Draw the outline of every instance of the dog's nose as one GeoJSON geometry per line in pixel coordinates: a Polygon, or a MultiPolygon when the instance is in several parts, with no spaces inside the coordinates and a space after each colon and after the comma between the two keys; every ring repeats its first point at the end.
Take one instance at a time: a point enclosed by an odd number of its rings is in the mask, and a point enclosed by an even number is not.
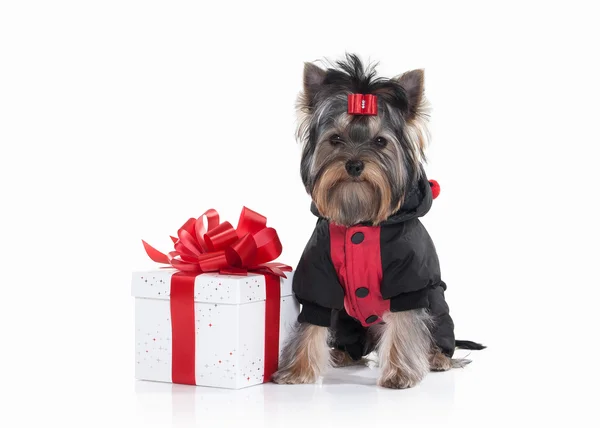
{"type": "Polygon", "coordinates": [[[345,165],[345,167],[349,175],[356,177],[360,176],[364,168],[364,164],[362,161],[358,160],[349,160],[345,165]]]}

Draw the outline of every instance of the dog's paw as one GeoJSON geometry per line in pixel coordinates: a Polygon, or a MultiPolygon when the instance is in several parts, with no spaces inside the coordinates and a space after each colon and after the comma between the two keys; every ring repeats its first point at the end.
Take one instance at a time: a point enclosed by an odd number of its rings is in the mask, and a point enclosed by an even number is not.
{"type": "Polygon", "coordinates": [[[422,378],[408,376],[399,371],[396,371],[384,377],[381,377],[378,381],[378,385],[385,388],[394,389],[404,389],[411,388],[419,384],[422,378]]]}
{"type": "Polygon", "coordinates": [[[430,358],[430,370],[436,372],[446,371],[450,370],[453,366],[453,361],[449,357],[442,353],[437,350],[430,358]]]}
{"type": "Polygon", "coordinates": [[[291,366],[291,367],[278,370],[272,377],[272,381],[278,384],[306,384],[315,383],[318,379],[318,375],[316,371],[308,367],[291,366]]]}
{"type": "Polygon", "coordinates": [[[361,365],[367,365],[368,360],[364,358],[357,360],[353,360],[347,352],[341,350],[335,349],[330,350],[330,359],[332,367],[338,368],[361,365]]]}

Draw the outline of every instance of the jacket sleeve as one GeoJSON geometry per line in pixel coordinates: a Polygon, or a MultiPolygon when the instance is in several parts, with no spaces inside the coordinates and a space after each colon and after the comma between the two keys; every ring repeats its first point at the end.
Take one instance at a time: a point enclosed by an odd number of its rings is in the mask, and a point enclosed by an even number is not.
{"type": "Polygon", "coordinates": [[[381,255],[383,274],[381,285],[382,298],[390,300],[390,311],[396,312],[429,307],[429,289],[441,282],[439,264],[434,245],[429,235],[420,221],[414,220],[399,227],[382,232],[381,239],[382,250],[381,255]]]}
{"type": "Polygon", "coordinates": [[[455,348],[454,325],[444,293],[446,289],[446,285],[441,279],[439,262],[434,244],[425,228],[419,220],[405,225],[403,229],[398,229],[395,235],[386,237],[393,252],[390,256],[385,256],[382,251],[382,263],[384,270],[382,282],[382,297],[390,299],[390,311],[396,312],[422,308],[427,309],[433,320],[430,330],[436,346],[445,354],[451,357],[455,348]]]}
{"type": "Polygon", "coordinates": [[[442,281],[437,285],[429,289],[429,312],[433,319],[433,324],[431,328],[431,332],[435,343],[440,350],[449,357],[453,356],[455,348],[454,324],[450,314],[449,307],[445,299],[444,293],[446,289],[446,284],[442,281]]]}
{"type": "Polygon", "coordinates": [[[316,227],[303,252],[293,276],[293,293],[302,306],[298,321],[327,327],[331,326],[331,315],[332,309],[343,309],[344,293],[331,259],[330,252],[329,227],[327,222],[320,219],[317,223],[316,227]]]}

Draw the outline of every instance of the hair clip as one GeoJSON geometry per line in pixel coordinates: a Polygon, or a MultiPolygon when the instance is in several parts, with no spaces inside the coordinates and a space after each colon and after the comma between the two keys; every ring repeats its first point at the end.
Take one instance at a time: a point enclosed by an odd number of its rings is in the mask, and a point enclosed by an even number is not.
{"type": "Polygon", "coordinates": [[[377,96],[370,94],[348,94],[348,114],[359,115],[377,115],[377,96]]]}

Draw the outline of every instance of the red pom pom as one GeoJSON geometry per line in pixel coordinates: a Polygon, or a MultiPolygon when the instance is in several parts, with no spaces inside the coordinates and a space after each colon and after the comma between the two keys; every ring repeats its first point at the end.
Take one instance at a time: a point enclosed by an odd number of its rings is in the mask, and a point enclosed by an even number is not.
{"type": "Polygon", "coordinates": [[[431,186],[432,195],[433,199],[437,198],[440,193],[440,187],[439,183],[435,180],[429,180],[430,188],[431,186]]]}

